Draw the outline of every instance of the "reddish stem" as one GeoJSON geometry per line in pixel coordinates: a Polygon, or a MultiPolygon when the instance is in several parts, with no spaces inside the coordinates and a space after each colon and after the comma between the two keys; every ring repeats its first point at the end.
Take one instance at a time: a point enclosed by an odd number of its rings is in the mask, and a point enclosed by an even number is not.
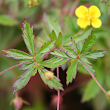
{"type": "MultiPolygon", "coordinates": [[[[59,110],[60,100],[60,90],[58,90],[58,97],[57,106],[57,110],[59,110]]],[[[59,67],[57,67],[57,77],[59,80],[59,67]]]]}
{"type": "Polygon", "coordinates": [[[107,92],[100,84],[97,80],[93,75],[86,65],[85,64],[81,59],[79,59],[83,64],[86,68],[87,70],[95,81],[104,93],[106,94],[107,92]]]}
{"type": "Polygon", "coordinates": [[[14,68],[22,65],[25,64],[32,62],[34,61],[29,61],[27,62],[21,63],[13,66],[9,68],[4,70],[5,71],[0,72],[0,76],[1,75],[9,70],[13,69],[14,68]]]}

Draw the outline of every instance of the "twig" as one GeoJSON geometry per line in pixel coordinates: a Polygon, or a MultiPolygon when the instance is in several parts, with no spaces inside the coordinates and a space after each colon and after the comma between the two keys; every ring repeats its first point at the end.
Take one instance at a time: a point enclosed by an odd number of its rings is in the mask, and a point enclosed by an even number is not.
{"type": "MultiPolygon", "coordinates": [[[[57,110],[59,110],[60,100],[60,90],[58,90],[58,95],[57,106],[57,110]]],[[[57,67],[57,77],[59,80],[59,67],[57,67]]]]}
{"type": "Polygon", "coordinates": [[[97,80],[93,75],[86,65],[85,64],[81,59],[79,59],[83,64],[92,77],[101,89],[106,95],[107,92],[100,84],[97,80]]]}
{"type": "Polygon", "coordinates": [[[22,65],[25,64],[32,62],[34,61],[29,61],[27,62],[21,63],[13,66],[1,72],[0,71],[0,75],[1,75],[9,70],[13,69],[14,68],[22,65]]]}
{"type": "Polygon", "coordinates": [[[72,16],[72,15],[74,12],[79,2],[79,0],[75,0],[75,1],[68,15],[68,16],[72,16]]]}

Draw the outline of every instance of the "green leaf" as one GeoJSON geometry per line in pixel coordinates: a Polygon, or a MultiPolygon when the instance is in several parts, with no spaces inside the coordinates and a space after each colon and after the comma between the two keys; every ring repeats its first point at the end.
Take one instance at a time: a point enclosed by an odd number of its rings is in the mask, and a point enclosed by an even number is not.
{"type": "Polygon", "coordinates": [[[108,2],[107,2],[106,6],[109,6],[110,8],[110,1],[108,2]]]}
{"type": "MultiPolygon", "coordinates": [[[[86,63],[83,61],[87,67],[95,77],[95,73],[94,75],[95,71],[91,65],[87,64],[87,61],[86,63]]],[[[83,67],[84,68],[85,68],[87,72],[88,72],[88,71],[84,65],[80,60],[78,60],[79,62],[83,67]]],[[[81,58],[81,60],[82,60],[82,59],[81,58]]]]}
{"type": "Polygon", "coordinates": [[[47,25],[50,27],[48,28],[52,30],[50,31],[54,30],[56,35],[58,36],[61,31],[60,27],[54,19],[53,21],[50,17],[46,16],[44,17],[47,19],[45,19],[47,23],[47,25]]]}
{"type": "Polygon", "coordinates": [[[14,49],[10,49],[8,50],[2,50],[5,52],[7,57],[10,57],[16,59],[33,59],[33,57],[26,53],[22,51],[14,49]]]}
{"type": "Polygon", "coordinates": [[[34,40],[33,29],[34,28],[30,27],[29,21],[28,23],[25,19],[23,26],[23,38],[27,47],[27,48],[31,54],[32,55],[34,55],[34,40]]]}
{"type": "Polygon", "coordinates": [[[95,59],[100,58],[98,57],[103,57],[105,52],[107,51],[98,50],[94,50],[84,55],[83,56],[83,57],[95,59]]]}
{"type": "Polygon", "coordinates": [[[68,60],[63,58],[59,58],[53,57],[55,58],[52,58],[48,60],[46,60],[40,63],[42,65],[46,67],[57,67],[61,65],[66,63],[68,60]]]}
{"type": "Polygon", "coordinates": [[[32,62],[25,64],[21,66],[20,70],[27,70],[31,68],[35,65],[35,62],[32,62]]]}
{"type": "Polygon", "coordinates": [[[104,74],[105,76],[105,83],[108,88],[110,88],[110,74],[104,74]]]}
{"type": "Polygon", "coordinates": [[[41,47],[45,42],[42,38],[38,37],[34,38],[36,39],[35,42],[38,47],[41,47]]]}
{"type": "Polygon", "coordinates": [[[74,38],[76,42],[79,42],[85,40],[87,37],[88,39],[88,37],[90,34],[93,28],[88,26],[87,28],[78,32],[73,38],[74,38]]]}
{"type": "Polygon", "coordinates": [[[62,35],[60,31],[58,38],[55,43],[55,47],[56,45],[57,47],[61,45],[62,43],[62,35]]]}
{"type": "Polygon", "coordinates": [[[87,50],[91,50],[90,49],[94,44],[95,46],[95,37],[93,31],[92,31],[90,36],[86,39],[84,45],[82,49],[81,54],[85,54],[84,53],[89,51],[87,50]]]}
{"type": "Polygon", "coordinates": [[[35,75],[37,72],[38,68],[35,68],[35,69],[31,75],[31,76],[35,76],[35,75]]]}
{"type": "Polygon", "coordinates": [[[55,55],[59,57],[66,58],[72,58],[63,51],[59,50],[53,50],[55,51],[50,53],[53,55],[55,55]]]}
{"type": "Polygon", "coordinates": [[[43,60],[43,58],[39,58],[43,55],[40,53],[38,54],[36,54],[35,59],[37,62],[38,63],[42,62],[43,60]]]}
{"type": "Polygon", "coordinates": [[[15,87],[14,93],[18,90],[19,90],[25,86],[28,82],[30,78],[32,73],[34,70],[34,68],[31,68],[28,70],[18,78],[18,80],[14,83],[13,87],[15,87]]]}
{"type": "Polygon", "coordinates": [[[65,83],[70,84],[68,83],[72,82],[73,79],[75,79],[77,71],[77,61],[74,61],[70,66],[67,71],[67,82],[65,83]]]}
{"type": "Polygon", "coordinates": [[[80,52],[78,47],[76,43],[75,44],[75,39],[74,41],[72,37],[71,36],[71,40],[73,48],[75,53],[79,54],[79,52],[80,52]]]}
{"type": "MultiPolygon", "coordinates": [[[[88,101],[93,98],[98,94],[98,91],[99,93],[101,89],[100,88],[94,80],[93,78],[87,85],[87,86],[83,95],[82,101],[84,101],[82,102],[88,101]]],[[[98,82],[102,85],[103,83],[103,76],[102,75],[98,75],[98,77],[96,78],[98,82]]]]}
{"type": "Polygon", "coordinates": [[[47,36],[47,37],[51,39],[50,34],[51,33],[48,26],[47,27],[46,21],[43,21],[43,25],[45,32],[47,36]]]}
{"type": "Polygon", "coordinates": [[[43,44],[43,45],[38,51],[36,54],[36,55],[40,53],[45,53],[49,52],[52,47],[54,47],[54,41],[50,41],[48,42],[43,44]]]}
{"type": "Polygon", "coordinates": [[[54,30],[52,30],[52,34],[50,36],[51,40],[53,40],[57,39],[57,37],[54,30]]]}
{"type": "MultiPolygon", "coordinates": [[[[38,69],[38,71],[40,75],[40,76],[44,83],[50,87],[51,89],[55,88],[53,89],[59,90],[63,90],[62,85],[60,82],[60,80],[56,77],[54,75],[54,78],[50,80],[46,80],[45,78],[45,74],[42,70],[38,69]]],[[[47,70],[43,69],[43,70],[47,72],[47,70]]]]}
{"type": "Polygon", "coordinates": [[[6,26],[13,26],[18,24],[18,21],[11,18],[11,16],[7,15],[0,15],[0,24],[6,26]]]}

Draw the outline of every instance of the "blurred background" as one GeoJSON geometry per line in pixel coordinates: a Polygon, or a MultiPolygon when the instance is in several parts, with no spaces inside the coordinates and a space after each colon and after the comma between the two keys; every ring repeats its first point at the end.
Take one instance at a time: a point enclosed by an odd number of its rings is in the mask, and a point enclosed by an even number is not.
{"type": "MultiPolygon", "coordinates": [[[[2,50],[13,48],[28,52],[24,43],[22,36],[22,23],[24,18],[29,21],[34,30],[36,49],[40,48],[42,44],[48,40],[43,29],[42,21],[44,13],[53,18],[57,20],[60,25],[65,36],[65,41],[71,37],[71,36],[75,36],[76,42],[84,41],[85,37],[86,39],[93,29],[96,37],[97,42],[93,49],[98,49],[107,50],[107,51],[104,57],[97,60],[89,60],[93,63],[93,67],[96,72],[97,79],[102,86],[107,90],[110,90],[110,16],[110,8],[106,5],[104,1],[102,4],[102,0],[38,0],[39,5],[36,5],[29,8],[28,0],[0,0],[0,72],[7,68],[11,66],[16,65],[17,61],[10,58],[6,58],[2,50]],[[80,34],[76,36],[77,33],[81,30],[78,26],[76,22],[77,18],[74,13],[75,9],[80,5],[84,5],[88,7],[92,5],[96,5],[100,9],[101,13],[101,17],[100,18],[103,24],[100,29],[94,29],[91,27],[89,27],[80,34]]],[[[67,66],[64,65],[60,70],[60,78],[63,85],[65,91],[61,92],[61,110],[110,110],[110,104],[108,103],[104,93],[103,93],[84,68],[79,66],[78,69],[78,73],[76,78],[68,87],[66,84],[66,72],[67,66]]],[[[56,110],[56,104],[57,92],[48,88],[42,81],[38,73],[33,77],[32,77],[26,87],[25,87],[19,91],[19,96],[30,103],[30,106],[24,104],[21,110],[56,110]]],[[[14,88],[12,87],[18,76],[20,76],[24,71],[19,71],[19,67],[18,67],[11,70],[0,76],[0,110],[14,110],[14,104],[10,105],[11,100],[16,97],[13,93],[14,88]]],[[[53,72],[56,73],[56,70],[53,72]]]]}

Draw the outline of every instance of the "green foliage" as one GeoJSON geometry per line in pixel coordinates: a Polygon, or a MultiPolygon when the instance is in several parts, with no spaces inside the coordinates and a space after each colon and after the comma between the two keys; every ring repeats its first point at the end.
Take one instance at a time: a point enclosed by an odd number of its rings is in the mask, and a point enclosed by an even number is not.
{"type": "Polygon", "coordinates": [[[50,41],[48,42],[43,44],[43,45],[38,51],[36,55],[40,53],[46,53],[50,51],[50,48],[51,50],[53,46],[54,48],[54,41],[50,41]]]}
{"type": "Polygon", "coordinates": [[[68,54],[63,51],[59,50],[61,51],[57,50],[53,50],[55,51],[50,53],[53,55],[55,55],[59,57],[66,58],[71,58],[68,54]]]}
{"type": "Polygon", "coordinates": [[[15,59],[32,59],[33,61],[33,57],[26,53],[19,50],[11,49],[7,50],[3,50],[6,54],[7,57],[11,57],[15,59]]]}
{"type": "Polygon", "coordinates": [[[84,55],[84,57],[89,58],[96,59],[100,57],[103,57],[105,52],[107,51],[98,50],[94,50],[84,55]]]}
{"type": "MultiPolygon", "coordinates": [[[[99,93],[100,89],[99,87],[93,79],[87,84],[87,86],[83,95],[82,100],[83,102],[88,101],[93,98],[99,93]],[[91,91],[92,91],[92,92],[91,93],[91,91]]],[[[102,76],[99,77],[98,75],[97,81],[98,81],[102,86],[103,82],[102,76]]]]}
{"type": "Polygon", "coordinates": [[[88,50],[91,50],[89,49],[95,45],[95,37],[93,32],[93,30],[91,34],[88,38],[87,40],[86,38],[84,45],[82,49],[81,54],[85,54],[83,53],[88,52],[88,50]]]}
{"type": "Polygon", "coordinates": [[[77,66],[77,61],[74,61],[70,66],[68,69],[67,74],[67,82],[65,83],[69,84],[71,82],[73,81],[71,80],[76,78],[77,66]]]}
{"type": "Polygon", "coordinates": [[[55,88],[53,89],[60,90],[58,89],[63,90],[62,86],[59,82],[60,80],[54,76],[54,78],[50,80],[46,80],[45,77],[45,72],[47,72],[47,70],[43,69],[44,70],[38,69],[41,79],[45,82],[43,83],[47,84],[51,89],[55,88]]]}
{"type": "MultiPolygon", "coordinates": [[[[48,27],[51,31],[52,32],[53,29],[54,30],[57,37],[61,31],[60,26],[59,26],[56,21],[53,21],[51,18],[45,15],[44,16],[45,23],[48,23],[45,25],[46,27],[45,28],[46,28],[46,31],[48,27]],[[47,26],[46,25],[47,25],[47,26]]],[[[47,32],[47,31],[46,32],[47,32]]]]}
{"type": "Polygon", "coordinates": [[[48,60],[46,60],[40,63],[42,66],[49,67],[57,67],[61,65],[66,63],[68,60],[69,59],[59,58],[55,57],[53,58],[52,58],[48,60]]]}
{"type": "MultiPolygon", "coordinates": [[[[46,15],[44,15],[43,24],[44,29],[42,32],[42,29],[41,24],[35,23],[34,26],[35,35],[38,37],[34,37],[33,32],[33,27],[31,27],[29,23],[25,20],[24,19],[23,30],[23,38],[26,46],[29,52],[29,54],[22,51],[17,50],[13,49],[5,50],[6,54],[7,57],[11,57],[15,59],[22,60],[18,63],[23,63],[28,62],[25,64],[21,66],[20,70],[26,70],[26,72],[19,77],[17,81],[16,81],[13,86],[15,87],[14,93],[15,92],[26,86],[26,85],[32,76],[35,76],[36,73],[40,74],[40,76],[44,83],[50,87],[51,89],[62,90],[63,90],[62,85],[59,79],[55,76],[50,80],[47,81],[45,77],[45,72],[49,71],[44,67],[53,68],[63,66],[68,67],[66,74],[67,72],[66,82],[67,84],[71,83],[73,79],[75,79],[77,74],[77,70],[81,72],[82,73],[86,71],[86,73],[88,72],[87,67],[93,75],[95,76],[97,75],[97,79],[102,86],[104,79],[104,78],[108,80],[104,81],[106,82],[108,87],[109,87],[109,79],[106,74],[106,76],[98,74],[94,74],[95,71],[99,73],[102,72],[96,69],[95,70],[94,70],[91,64],[93,64],[88,61],[88,59],[96,59],[104,56],[105,51],[100,50],[96,50],[90,51],[90,49],[95,45],[95,41],[97,38],[97,40],[102,37],[104,39],[103,35],[104,36],[106,33],[106,38],[109,34],[108,30],[103,28],[99,29],[94,29],[91,27],[87,27],[86,29],[80,30],[76,23],[76,18],[72,16],[73,17],[68,17],[65,13],[64,22],[64,23],[61,31],[59,24],[54,20],[50,17],[46,15]],[[49,55],[47,54],[51,54],[50,56],[46,57],[45,61],[45,56],[49,55]],[[45,32],[46,35],[44,35],[44,30],[45,32]],[[90,31],[91,35],[89,37],[90,31]],[[33,62],[29,62],[30,61],[34,61],[33,62]],[[66,22],[65,20],[66,17],[66,22]],[[95,37],[96,34],[96,39],[95,37]]],[[[34,7],[30,9],[26,8],[22,8],[18,14],[16,13],[18,12],[17,7],[14,13],[12,14],[15,16],[14,19],[10,18],[8,15],[8,17],[0,15],[0,24],[8,26],[18,25],[18,22],[16,19],[22,20],[22,18],[26,17],[34,23],[33,21],[37,19],[40,19],[41,14],[40,16],[35,13],[40,10],[40,14],[44,13],[42,12],[46,9],[45,4],[45,2],[42,6],[34,7]],[[37,17],[31,17],[33,15],[37,17]],[[4,21],[5,18],[5,23],[4,21]]],[[[83,96],[82,101],[87,101],[95,97],[100,90],[100,88],[98,87],[93,79],[90,79],[92,80],[88,83],[83,96]]],[[[106,43],[103,43],[104,47],[106,45],[108,49],[109,47],[106,43]]],[[[52,16],[52,12],[47,14],[52,16]]],[[[16,8],[18,2],[14,5],[16,8]]],[[[3,45],[1,49],[4,47],[4,43],[2,43],[3,45]]],[[[57,12],[57,19],[59,14],[57,12]]],[[[105,12],[101,14],[107,14],[105,12]]],[[[22,45],[20,45],[20,46],[22,50],[22,45]]],[[[27,3],[23,1],[23,3],[27,3]]],[[[0,41],[2,41],[1,39],[0,37],[0,41]]]]}
{"type": "Polygon", "coordinates": [[[79,54],[79,49],[77,45],[73,39],[71,38],[73,49],[73,51],[77,54],[79,54]]]}
{"type": "MultiPolygon", "coordinates": [[[[86,63],[84,60],[84,62],[85,64],[90,71],[94,76],[96,75],[94,75],[95,71],[91,65],[86,63]]],[[[79,65],[80,63],[83,67],[84,68],[86,69],[87,72],[87,70],[83,63],[79,60],[79,65]]],[[[82,58],[81,60],[83,61],[82,58]]]]}
{"type": "Polygon", "coordinates": [[[13,87],[15,87],[14,93],[18,90],[19,90],[25,86],[28,82],[30,78],[30,75],[31,77],[33,70],[34,72],[34,68],[30,68],[32,69],[27,70],[25,73],[20,76],[18,80],[14,83],[13,87]]]}
{"type": "Polygon", "coordinates": [[[35,65],[35,62],[30,62],[30,63],[22,65],[20,69],[21,70],[27,70],[31,68],[35,65]]]}
{"type": "Polygon", "coordinates": [[[49,35],[51,40],[53,40],[57,39],[57,37],[54,30],[53,29],[51,35],[49,35]]]}
{"type": "Polygon", "coordinates": [[[23,29],[23,38],[27,47],[27,48],[31,54],[32,55],[34,55],[34,41],[33,28],[31,27],[30,26],[29,22],[28,22],[24,20],[23,29]]]}
{"type": "Polygon", "coordinates": [[[59,47],[57,46],[60,46],[62,43],[62,34],[60,32],[57,40],[56,39],[55,46],[59,47]]]}
{"type": "Polygon", "coordinates": [[[11,16],[7,15],[2,15],[4,14],[0,15],[0,24],[2,25],[9,26],[13,26],[18,24],[18,21],[11,18],[11,16]]]}

